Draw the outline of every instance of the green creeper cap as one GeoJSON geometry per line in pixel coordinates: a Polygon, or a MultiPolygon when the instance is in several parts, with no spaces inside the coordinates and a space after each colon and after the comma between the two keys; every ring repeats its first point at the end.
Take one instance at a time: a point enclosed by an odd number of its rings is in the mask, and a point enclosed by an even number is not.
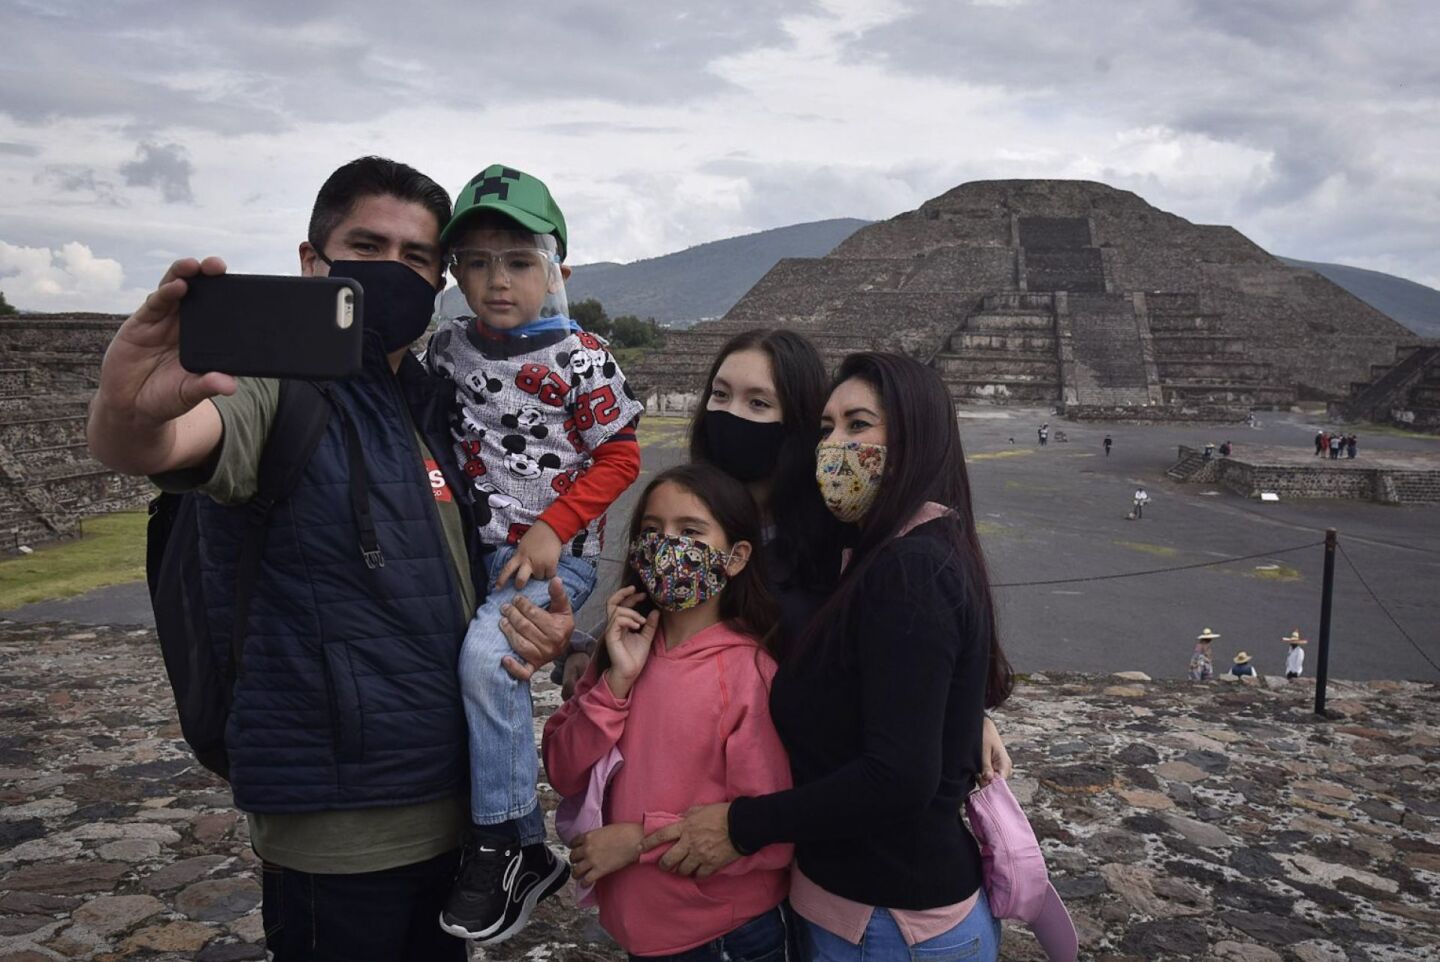
{"type": "Polygon", "coordinates": [[[512,168],[497,164],[486,168],[467,183],[458,196],[452,217],[441,233],[441,243],[448,243],[463,223],[478,211],[493,210],[513,220],[524,229],[540,235],[553,235],[557,238],[559,257],[565,259],[567,244],[567,230],[563,215],[544,183],[537,178],[512,168]]]}

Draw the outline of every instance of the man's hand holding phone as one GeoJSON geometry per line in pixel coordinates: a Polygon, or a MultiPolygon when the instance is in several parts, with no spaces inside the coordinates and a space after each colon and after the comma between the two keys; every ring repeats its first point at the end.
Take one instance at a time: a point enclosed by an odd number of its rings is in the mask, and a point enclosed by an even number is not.
{"type": "Polygon", "coordinates": [[[120,471],[135,474],[151,474],[204,461],[219,440],[221,428],[218,414],[211,405],[196,406],[212,396],[234,394],[236,378],[222,373],[193,374],[182,367],[179,358],[180,303],[188,289],[188,280],[197,276],[220,276],[227,270],[223,259],[209,256],[202,261],[190,258],[175,261],[141,307],[123,322],[102,362],[99,388],[92,404],[87,431],[91,451],[98,460],[120,471]],[[180,423],[191,412],[198,414],[187,423],[180,423]]]}

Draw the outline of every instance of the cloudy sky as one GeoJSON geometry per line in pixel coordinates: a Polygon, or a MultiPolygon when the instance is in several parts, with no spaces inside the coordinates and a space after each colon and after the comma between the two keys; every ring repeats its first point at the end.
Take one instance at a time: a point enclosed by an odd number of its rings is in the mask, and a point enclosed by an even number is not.
{"type": "Polygon", "coordinates": [[[578,3],[396,3],[262,0],[185,6],[141,0],[0,0],[0,289],[22,309],[129,311],[175,256],[221,253],[237,271],[292,273],[315,191],[333,167],[367,152],[411,162],[453,191],[487,163],[503,162],[545,178],[570,219],[571,263],[642,258],[749,231],[835,216],[887,218],[965,181],[996,178],[1085,178],[1124,188],[1195,222],[1232,224],[1273,253],[1380,269],[1440,287],[1440,8],[1431,0],[865,0],[578,3]]]}

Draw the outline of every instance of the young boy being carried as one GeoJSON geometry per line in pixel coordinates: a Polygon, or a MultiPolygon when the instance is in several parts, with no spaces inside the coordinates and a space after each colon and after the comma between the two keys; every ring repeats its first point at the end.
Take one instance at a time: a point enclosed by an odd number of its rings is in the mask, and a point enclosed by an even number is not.
{"type": "Polygon", "coordinates": [[[569,318],[564,289],[567,234],[563,215],[542,181],[511,168],[492,164],[467,184],[441,237],[450,250],[451,270],[473,315],[450,319],[435,332],[426,354],[426,366],[454,381],[456,402],[452,432],[460,464],[476,490],[477,511],[492,589],[467,631],[459,666],[469,732],[472,828],[454,890],[440,919],[441,926],[458,937],[498,942],[520,931],[538,902],[559,889],[568,877],[568,865],[548,850],[536,792],[538,770],[529,686],[510,677],[500,663],[511,651],[500,627],[503,607],[521,593],[542,606],[548,602],[547,581],[558,574],[573,609],[580,609],[594,587],[607,509],[640,474],[640,454],[634,431],[642,410],[605,344],[569,318]]]}

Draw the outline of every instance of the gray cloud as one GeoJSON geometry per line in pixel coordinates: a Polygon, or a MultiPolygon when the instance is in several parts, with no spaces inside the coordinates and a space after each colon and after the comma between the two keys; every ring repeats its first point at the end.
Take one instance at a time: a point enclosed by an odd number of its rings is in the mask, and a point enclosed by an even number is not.
{"type": "Polygon", "coordinates": [[[503,10],[456,1],[425,7],[423,16],[402,14],[391,2],[320,0],[300,6],[265,0],[208,9],[205,16],[178,21],[164,5],[101,4],[18,7],[7,12],[7,92],[0,111],[29,124],[67,116],[126,118],[146,135],[180,125],[223,133],[271,132],[309,121],[350,120],[432,105],[534,108],[535,101],[575,95],[625,103],[675,103],[726,88],[705,66],[719,56],[786,40],[778,18],[809,6],[777,0],[747,0],[686,10],[658,0],[602,6],[571,0],[541,5],[514,4],[503,10]]]}
{"type": "Polygon", "coordinates": [[[39,156],[40,148],[35,145],[0,141],[0,155],[7,155],[27,157],[39,156]]]}
{"type": "Polygon", "coordinates": [[[189,179],[194,170],[184,148],[177,144],[167,144],[141,143],[137,149],[137,159],[121,165],[120,172],[129,186],[157,187],[166,202],[194,202],[189,179]]]}
{"type": "MultiPolygon", "coordinates": [[[[1388,110],[1432,104],[1440,97],[1440,67],[1432,53],[1440,41],[1440,23],[1429,0],[1412,0],[1386,5],[1383,15],[1359,0],[1240,0],[1229,4],[1198,0],[1158,0],[1148,3],[1077,4],[1066,0],[1035,0],[1013,6],[960,7],[950,2],[917,4],[901,19],[868,32],[850,47],[851,58],[883,62],[890,69],[1005,89],[1021,115],[1084,115],[1132,126],[1162,126],[1272,153],[1271,179],[1246,199],[1263,205],[1294,203],[1338,175],[1354,188],[1372,184],[1379,176],[1388,110]]],[[[1432,111],[1423,125],[1440,131],[1432,111]]]]}
{"type": "Polygon", "coordinates": [[[49,164],[33,176],[34,183],[48,187],[64,196],[52,196],[50,203],[58,205],[74,204],[87,205],[100,204],[113,207],[123,207],[125,202],[118,196],[115,183],[100,176],[94,168],[75,164],[49,164]]]}

